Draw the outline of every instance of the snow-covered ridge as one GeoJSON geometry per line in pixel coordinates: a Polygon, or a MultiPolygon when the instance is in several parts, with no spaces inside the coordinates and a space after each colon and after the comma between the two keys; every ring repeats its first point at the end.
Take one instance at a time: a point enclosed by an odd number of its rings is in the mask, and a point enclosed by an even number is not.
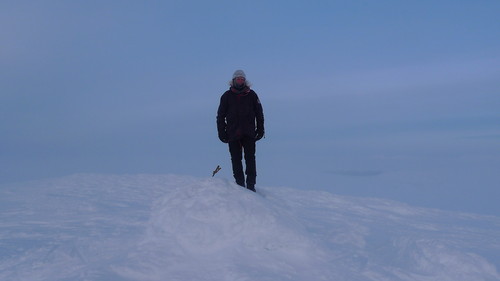
{"type": "Polygon", "coordinates": [[[247,191],[224,179],[211,178],[203,179],[174,175],[75,175],[57,179],[0,186],[0,280],[309,280],[432,280],[441,281],[500,280],[498,269],[500,265],[500,218],[447,212],[413,207],[388,200],[345,197],[326,192],[299,190],[282,187],[259,187],[257,194],[247,191]]]}

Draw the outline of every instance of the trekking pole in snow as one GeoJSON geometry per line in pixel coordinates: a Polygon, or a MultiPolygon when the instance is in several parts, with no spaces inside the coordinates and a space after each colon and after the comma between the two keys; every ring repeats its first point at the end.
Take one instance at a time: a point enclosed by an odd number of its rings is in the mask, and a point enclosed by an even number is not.
{"type": "Polygon", "coordinates": [[[217,172],[221,170],[221,167],[218,165],[214,171],[213,172],[212,178],[213,176],[214,178],[214,176],[217,172]]]}

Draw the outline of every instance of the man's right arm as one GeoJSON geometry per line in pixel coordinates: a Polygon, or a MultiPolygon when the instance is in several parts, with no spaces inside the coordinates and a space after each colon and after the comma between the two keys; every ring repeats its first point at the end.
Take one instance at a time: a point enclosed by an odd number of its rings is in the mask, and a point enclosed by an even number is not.
{"type": "Polygon", "coordinates": [[[227,124],[226,123],[227,107],[227,103],[226,96],[222,94],[220,101],[219,108],[218,106],[216,121],[217,125],[218,135],[219,138],[222,142],[227,143],[228,139],[226,129],[227,124]]]}

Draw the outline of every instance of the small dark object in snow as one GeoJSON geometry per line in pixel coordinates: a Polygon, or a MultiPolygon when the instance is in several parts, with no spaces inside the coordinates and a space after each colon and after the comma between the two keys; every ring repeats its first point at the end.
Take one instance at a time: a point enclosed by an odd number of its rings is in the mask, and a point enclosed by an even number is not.
{"type": "Polygon", "coordinates": [[[213,172],[212,178],[213,176],[214,178],[214,176],[217,172],[221,170],[221,167],[218,165],[214,171],[213,172]]]}

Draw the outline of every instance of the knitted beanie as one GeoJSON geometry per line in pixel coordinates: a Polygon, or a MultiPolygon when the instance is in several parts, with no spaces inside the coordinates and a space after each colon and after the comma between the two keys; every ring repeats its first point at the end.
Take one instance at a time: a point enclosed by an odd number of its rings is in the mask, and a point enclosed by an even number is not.
{"type": "Polygon", "coordinates": [[[243,70],[236,70],[233,75],[233,78],[231,79],[239,78],[237,77],[242,77],[246,79],[246,76],[243,70]]]}

